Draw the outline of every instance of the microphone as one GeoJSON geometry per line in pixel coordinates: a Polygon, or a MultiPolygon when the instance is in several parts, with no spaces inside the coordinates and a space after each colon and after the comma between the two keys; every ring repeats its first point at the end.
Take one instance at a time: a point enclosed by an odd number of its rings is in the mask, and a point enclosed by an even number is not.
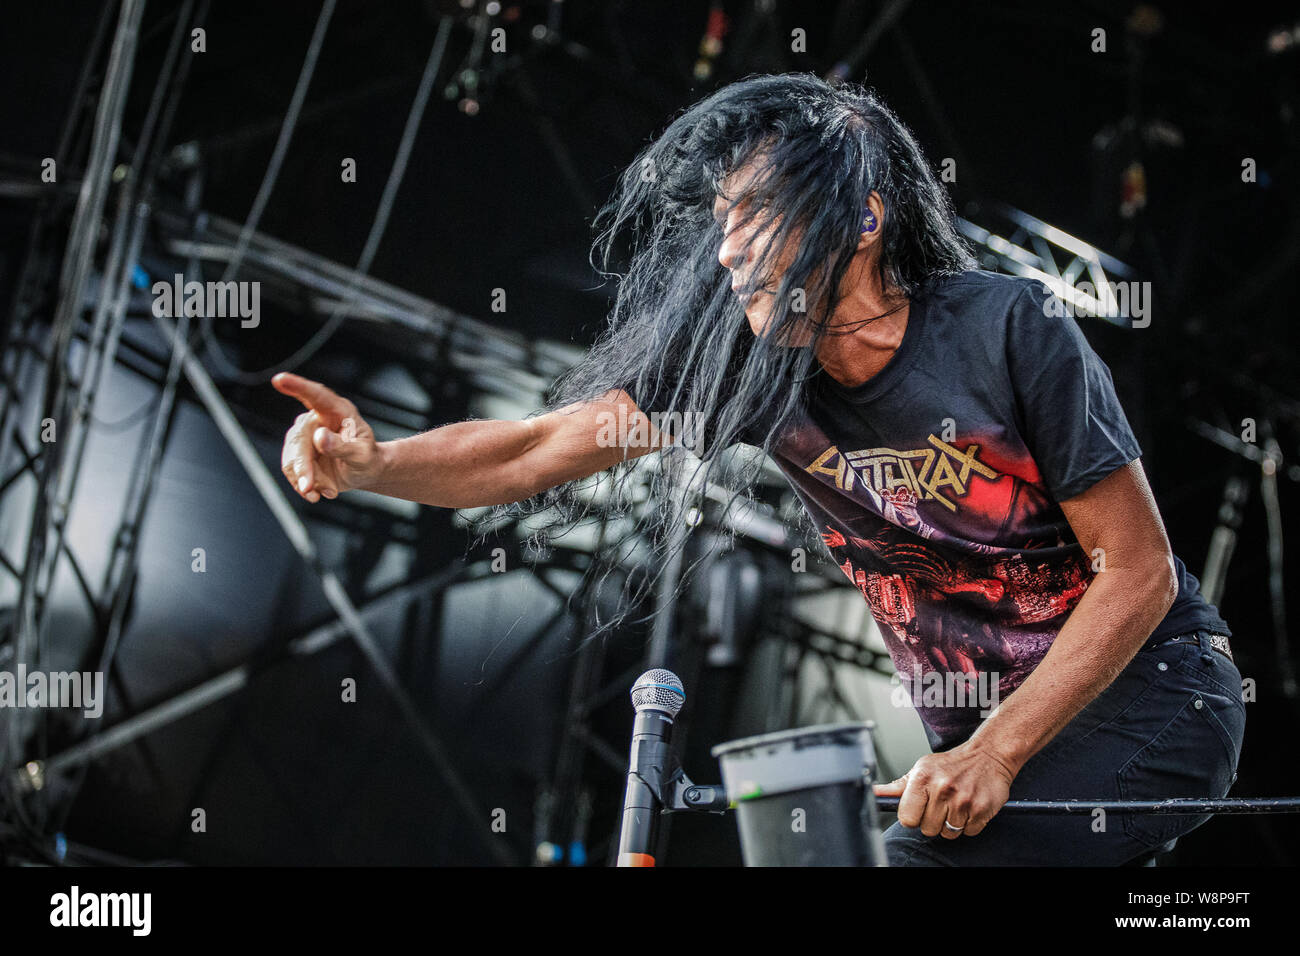
{"type": "Polygon", "coordinates": [[[629,760],[628,781],[625,793],[617,867],[655,866],[653,851],[657,820],[666,773],[672,763],[671,736],[673,721],[686,700],[681,680],[672,672],[665,669],[652,669],[640,676],[632,687],[631,697],[636,713],[629,760]]]}

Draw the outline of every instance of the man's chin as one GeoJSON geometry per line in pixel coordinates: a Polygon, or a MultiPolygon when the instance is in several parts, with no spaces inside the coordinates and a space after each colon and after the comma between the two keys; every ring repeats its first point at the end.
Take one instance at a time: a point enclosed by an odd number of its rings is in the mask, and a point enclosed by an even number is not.
{"type": "Polygon", "coordinates": [[[745,315],[752,332],[759,337],[766,337],[771,323],[771,315],[765,310],[757,306],[750,300],[744,304],[745,315]]]}

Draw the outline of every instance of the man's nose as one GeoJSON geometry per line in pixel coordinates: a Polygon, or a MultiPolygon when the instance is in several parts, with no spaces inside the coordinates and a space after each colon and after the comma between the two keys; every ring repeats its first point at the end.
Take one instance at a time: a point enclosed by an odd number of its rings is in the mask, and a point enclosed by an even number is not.
{"type": "Polygon", "coordinates": [[[732,230],[725,238],[719,249],[718,256],[719,262],[726,268],[733,271],[741,265],[745,258],[748,244],[743,241],[742,230],[732,230]]]}

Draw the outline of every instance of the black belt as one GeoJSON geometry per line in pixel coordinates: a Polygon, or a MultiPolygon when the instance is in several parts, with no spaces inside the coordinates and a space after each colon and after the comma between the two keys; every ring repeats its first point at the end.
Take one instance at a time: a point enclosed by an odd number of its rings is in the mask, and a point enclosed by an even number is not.
{"type": "Polygon", "coordinates": [[[1223,635],[1202,631],[1197,631],[1172,637],[1159,639],[1144,646],[1143,650],[1151,650],[1171,644],[1195,642],[1204,648],[1210,648],[1222,654],[1235,663],[1227,637],[1223,635]]]}

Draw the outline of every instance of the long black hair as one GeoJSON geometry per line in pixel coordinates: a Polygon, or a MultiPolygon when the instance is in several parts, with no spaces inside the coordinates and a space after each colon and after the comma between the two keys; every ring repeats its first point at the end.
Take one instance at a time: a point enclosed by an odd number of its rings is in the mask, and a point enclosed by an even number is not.
{"type": "MultiPolygon", "coordinates": [[[[681,529],[696,523],[711,490],[726,489],[728,508],[753,502],[752,488],[762,469],[762,457],[716,453],[747,435],[767,452],[804,397],[803,384],[819,371],[815,350],[823,336],[853,331],[830,326],[846,270],[856,253],[864,211],[873,190],[884,204],[876,265],[883,290],[914,298],[933,277],[974,268],[974,259],[955,229],[952,206],[911,133],[874,93],[856,84],[831,85],[812,74],[753,75],[720,89],[680,114],[622,173],[612,196],[596,217],[592,264],[619,284],[607,326],[583,361],[563,375],[547,393],[544,412],[599,398],[616,388],[697,423],[693,438],[704,438],[703,461],[675,446],[654,457],[649,502],[636,500],[633,477],[646,475],[641,461],[625,461],[596,477],[558,485],[522,502],[495,507],[483,528],[496,527],[501,517],[526,518],[537,546],[574,529],[598,509],[607,521],[604,540],[589,573],[601,576],[632,561],[649,573],[625,577],[639,584],[589,636],[617,627],[689,542],[681,529]],[[725,235],[712,214],[719,195],[761,241],[752,251],[755,276],[775,283],[771,319],[764,336],[754,335],[718,254],[725,235]],[[742,169],[747,171],[745,195],[722,195],[724,179],[742,169]],[[787,336],[812,330],[807,346],[786,347],[787,336]],[[628,266],[621,273],[610,264],[626,254],[628,266]]],[[[679,589],[707,554],[683,571],[679,589]]]]}

